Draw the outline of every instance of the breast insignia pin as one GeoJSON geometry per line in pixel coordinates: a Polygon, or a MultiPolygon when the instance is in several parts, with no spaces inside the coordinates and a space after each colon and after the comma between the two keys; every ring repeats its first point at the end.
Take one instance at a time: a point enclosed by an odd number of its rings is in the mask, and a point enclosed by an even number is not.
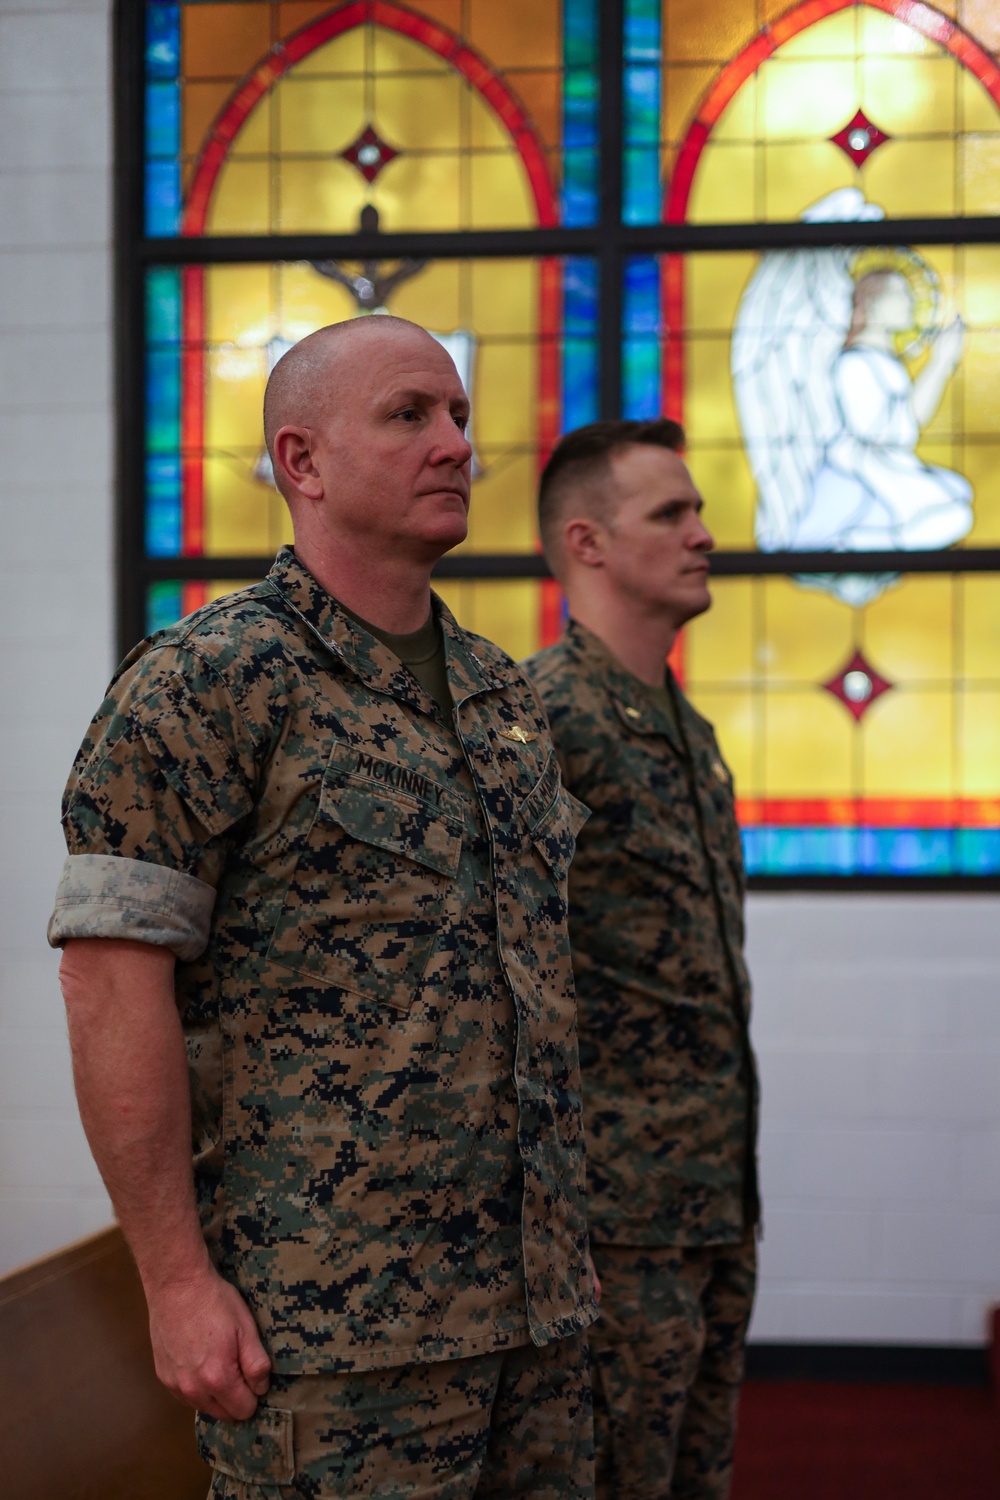
{"type": "Polygon", "coordinates": [[[508,729],[502,729],[498,732],[503,737],[520,744],[529,744],[538,738],[538,732],[526,730],[519,725],[515,725],[508,729]]]}
{"type": "Polygon", "coordinates": [[[726,768],[719,758],[712,763],[712,771],[716,778],[722,783],[728,785],[730,778],[726,768]]]}
{"type": "Polygon", "coordinates": [[[632,706],[625,706],[624,709],[625,714],[630,720],[637,721],[642,717],[640,710],[632,706]]]}

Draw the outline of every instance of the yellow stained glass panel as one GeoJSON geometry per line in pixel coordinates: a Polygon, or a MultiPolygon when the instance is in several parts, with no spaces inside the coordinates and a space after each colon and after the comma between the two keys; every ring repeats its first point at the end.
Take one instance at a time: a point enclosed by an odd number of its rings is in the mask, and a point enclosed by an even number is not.
{"type": "Polygon", "coordinates": [[[973,680],[988,680],[997,688],[1000,684],[1000,582],[995,575],[978,576],[970,575],[961,580],[960,612],[961,624],[961,670],[964,677],[973,680]]]}
{"type": "Polygon", "coordinates": [[[756,490],[744,453],[737,444],[726,447],[691,445],[686,452],[687,463],[693,479],[705,501],[704,520],[718,547],[725,549],[750,549],[754,546],[753,515],[756,490]]]}
{"type": "MultiPolygon", "coordinates": [[[[815,689],[808,692],[769,693],[764,711],[764,794],[771,797],[841,795],[851,786],[855,725],[842,706],[828,694],[815,689]]],[[[723,751],[728,755],[728,747],[723,743],[723,751]]]]}
{"type": "Polygon", "coordinates": [[[968,69],[961,69],[959,75],[958,108],[958,119],[963,130],[970,132],[1000,133],[1000,111],[992,95],[968,69]]]}
{"type": "Polygon", "coordinates": [[[937,56],[919,57],[909,55],[904,58],[862,57],[860,107],[885,132],[892,136],[909,135],[953,134],[956,128],[956,98],[959,70],[949,56],[939,52],[937,56]]]}
{"type": "Polygon", "coordinates": [[[882,207],[890,217],[949,216],[957,211],[955,176],[955,147],[952,140],[892,140],[877,149],[860,168],[860,175],[866,198],[882,207]]]}
{"type": "Polygon", "coordinates": [[[685,422],[690,437],[696,436],[700,444],[718,438],[739,440],[740,434],[733,397],[730,370],[730,347],[727,338],[696,338],[687,339],[685,351],[687,390],[685,402],[685,422]]]}
{"type": "Polygon", "coordinates": [[[959,145],[965,212],[971,215],[988,215],[1000,212],[1000,138],[996,134],[967,136],[959,145]]]}
{"type": "Polygon", "coordinates": [[[493,0],[468,0],[468,22],[467,33],[470,43],[494,61],[502,70],[514,65],[544,68],[558,66],[561,60],[562,42],[560,28],[560,7],[553,4],[539,4],[537,0],[505,0],[502,5],[493,0]]]}
{"type": "Polygon", "coordinates": [[[663,34],[665,54],[672,60],[686,60],[719,62],[727,60],[741,50],[751,40],[756,28],[754,9],[742,0],[731,0],[709,4],[702,0],[666,0],[663,9],[663,34]]]}
{"type": "Polygon", "coordinates": [[[825,141],[815,143],[767,144],[762,148],[764,183],[761,218],[782,221],[792,221],[800,218],[804,210],[836,190],[857,185],[857,173],[852,163],[839,148],[825,141]]]}
{"type": "Polygon", "coordinates": [[[249,161],[230,158],[213,194],[208,219],[208,231],[213,234],[263,234],[270,231],[270,167],[266,160],[249,161]]]}
{"type": "Polygon", "coordinates": [[[850,59],[786,60],[780,50],[777,57],[764,63],[758,71],[760,108],[757,131],[772,140],[790,139],[825,138],[837,132],[857,109],[857,83],[855,63],[850,59]]]}
{"type": "Polygon", "coordinates": [[[761,679],[777,684],[806,683],[817,685],[829,680],[843,666],[854,649],[852,611],[848,605],[818,589],[801,585],[789,579],[773,578],[767,581],[764,600],[764,625],[757,653],[761,679]]]}
{"type": "Polygon", "coordinates": [[[969,443],[963,447],[960,469],[972,484],[974,497],[974,526],[969,540],[973,545],[988,546],[1000,546],[1000,443],[969,443]]]}
{"type": "Polygon", "coordinates": [[[492,641],[518,662],[541,648],[541,585],[533,580],[434,580],[433,586],[463,627],[492,641]]]}
{"type": "Polygon", "coordinates": [[[863,790],[866,795],[877,797],[950,795],[954,784],[953,696],[948,690],[904,687],[881,696],[866,713],[862,725],[864,759],[863,790]]]}
{"type": "MultiPolygon", "coordinates": [[[[905,6],[897,19],[863,3],[817,21],[783,44],[742,83],[714,125],[699,159],[688,203],[689,221],[797,220],[806,208],[837,188],[861,185],[868,199],[898,217],[1000,212],[999,109],[977,80],[947,49],[904,21],[905,6]],[[843,129],[859,109],[888,137],[859,167],[830,138],[843,129]],[[734,154],[738,145],[750,151],[744,158],[734,154]]],[[[765,18],[760,10],[734,4],[672,3],[664,5],[663,147],[674,143],[726,63],[733,61],[765,18]],[[716,51],[707,37],[728,37],[731,50],[716,51]],[[696,57],[700,68],[698,78],[682,69],[696,57]],[[716,66],[714,76],[705,66],[711,57],[716,66]]]]}
{"type": "Polygon", "coordinates": [[[186,78],[209,78],[222,76],[238,79],[251,69],[267,52],[273,39],[271,6],[266,3],[244,3],[239,6],[238,16],[234,17],[234,6],[224,3],[205,3],[194,5],[188,4],[181,6],[182,44],[182,71],[186,78]]]}
{"type": "Polygon", "coordinates": [[[291,525],[287,508],[276,492],[249,478],[246,461],[233,455],[207,454],[204,463],[206,506],[205,553],[210,556],[237,555],[269,555],[291,539],[291,525]]]}
{"type": "Polygon", "coordinates": [[[968,689],[959,698],[957,717],[957,736],[961,749],[959,764],[958,795],[995,798],[997,794],[997,768],[1000,763],[1000,691],[995,684],[989,689],[968,689]]]}
{"type": "Polygon", "coordinates": [[[702,154],[692,187],[687,217],[691,223],[714,222],[749,222],[755,219],[757,206],[756,177],[758,152],[754,146],[721,142],[715,144],[710,142],[702,154]]]}
{"type": "MultiPolygon", "coordinates": [[[[334,88],[324,79],[297,76],[297,69],[275,94],[275,111],[278,123],[278,149],[285,152],[312,153],[336,156],[353,144],[359,133],[359,122],[365,114],[365,91],[363,78],[351,77],[338,79],[334,88]]],[[[265,112],[259,106],[254,115],[265,112]]]]}
{"type": "Polygon", "coordinates": [[[756,677],[754,604],[756,589],[751,579],[729,579],[712,581],[713,606],[705,615],[698,617],[696,630],[689,628],[685,636],[685,673],[701,685],[744,683],[756,677]]]}
{"type": "Polygon", "coordinates": [[[1000,431],[1000,330],[969,329],[967,333],[962,363],[965,417],[968,430],[985,434],[1000,431]]]}
{"type": "Polygon", "coordinates": [[[947,575],[908,579],[888,589],[866,609],[864,629],[864,651],[880,674],[892,682],[946,680],[953,675],[953,580],[947,575]]]}

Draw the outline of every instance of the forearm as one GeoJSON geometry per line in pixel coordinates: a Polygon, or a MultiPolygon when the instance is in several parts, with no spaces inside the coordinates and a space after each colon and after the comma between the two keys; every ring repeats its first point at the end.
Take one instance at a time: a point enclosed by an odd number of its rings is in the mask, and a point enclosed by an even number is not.
{"type": "Polygon", "coordinates": [[[189,1083],[183,1035],[174,997],[174,956],[166,949],[125,941],[77,939],[66,945],[61,969],[79,1108],[88,1140],[149,1296],[170,1282],[185,1281],[207,1269],[208,1259],[198,1222],[192,1173],[189,1083]]]}
{"type": "Polygon", "coordinates": [[[917,423],[922,428],[930,421],[940,404],[951,370],[937,365],[932,360],[913,383],[912,406],[917,423]]]}

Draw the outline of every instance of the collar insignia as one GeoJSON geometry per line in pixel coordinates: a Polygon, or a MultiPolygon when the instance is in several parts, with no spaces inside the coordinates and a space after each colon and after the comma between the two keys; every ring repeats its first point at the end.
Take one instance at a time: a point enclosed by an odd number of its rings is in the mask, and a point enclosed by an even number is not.
{"type": "Polygon", "coordinates": [[[538,732],[527,730],[516,724],[508,729],[501,729],[499,732],[501,736],[516,743],[525,745],[530,743],[538,738],[538,732]]]}
{"type": "Polygon", "coordinates": [[[641,711],[633,706],[627,705],[623,707],[625,715],[632,721],[638,721],[642,716],[641,711]]]}
{"type": "Polygon", "coordinates": [[[730,780],[729,774],[721,760],[717,758],[713,763],[711,769],[717,780],[724,784],[728,785],[730,780]]]}

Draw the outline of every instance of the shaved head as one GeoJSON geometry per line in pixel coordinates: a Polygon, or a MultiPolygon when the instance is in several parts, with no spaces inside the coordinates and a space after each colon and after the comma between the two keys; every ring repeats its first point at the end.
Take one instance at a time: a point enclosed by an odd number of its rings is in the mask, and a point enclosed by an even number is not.
{"type": "Polygon", "coordinates": [[[337,410],[346,381],[350,381],[360,363],[393,342],[426,340],[440,351],[442,347],[418,324],[390,315],[368,315],[323,327],[299,341],[276,363],[267,383],[264,400],[264,435],[279,490],[288,499],[283,471],[275,460],[274,437],[286,425],[309,427],[337,410]]]}

